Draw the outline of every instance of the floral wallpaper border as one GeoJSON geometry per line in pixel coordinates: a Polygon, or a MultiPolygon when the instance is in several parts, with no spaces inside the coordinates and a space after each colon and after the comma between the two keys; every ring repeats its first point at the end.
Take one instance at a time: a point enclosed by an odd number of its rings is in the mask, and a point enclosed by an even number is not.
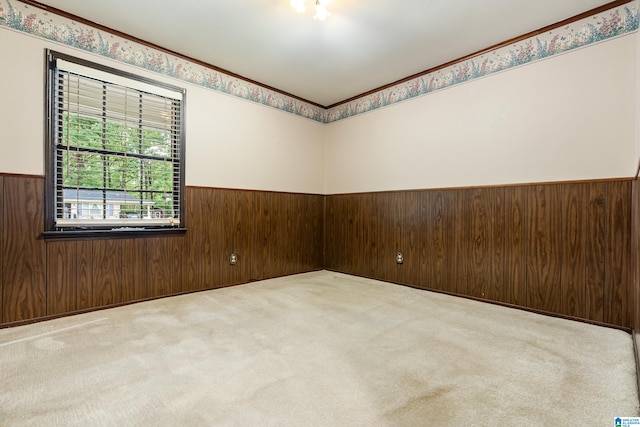
{"type": "Polygon", "coordinates": [[[326,123],[330,123],[440,90],[506,70],[609,39],[627,34],[638,30],[638,3],[634,1],[629,3],[551,31],[486,53],[452,65],[443,69],[424,75],[332,108],[328,110],[326,123]]]}
{"type": "Polygon", "coordinates": [[[5,27],[103,56],[120,62],[135,66],[197,85],[324,123],[326,119],[326,109],[294,98],[187,60],[135,42],[127,39],[43,10],[18,1],[0,0],[0,27],[5,27]]]}
{"type": "Polygon", "coordinates": [[[460,62],[448,67],[373,93],[329,109],[320,107],[189,61],[72,20],[28,5],[19,1],[0,0],[0,27],[5,27],[86,51],[217,91],[323,123],[330,123],[440,90],[595,43],[637,31],[639,18],[637,0],[548,32],[460,62]]]}

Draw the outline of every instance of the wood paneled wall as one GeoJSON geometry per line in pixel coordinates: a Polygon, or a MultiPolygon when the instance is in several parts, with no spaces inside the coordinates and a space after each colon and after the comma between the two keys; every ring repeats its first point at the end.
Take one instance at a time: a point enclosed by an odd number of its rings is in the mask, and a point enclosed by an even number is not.
{"type": "Polygon", "coordinates": [[[631,265],[633,274],[632,287],[632,291],[629,298],[633,301],[633,327],[636,333],[640,333],[640,180],[636,179],[633,183],[632,200],[632,227],[631,236],[632,240],[631,249],[631,265]]]}
{"type": "Polygon", "coordinates": [[[144,238],[103,240],[45,241],[42,237],[44,218],[43,178],[26,176],[0,176],[0,324],[8,324],[180,293],[220,287],[324,268],[356,275],[505,303],[640,330],[640,266],[638,260],[640,198],[637,181],[619,180],[521,186],[350,194],[328,196],[188,187],[186,191],[186,235],[144,238]],[[238,254],[238,265],[231,266],[228,258],[233,251],[238,254]],[[396,264],[396,252],[403,252],[404,264],[396,264]]]}
{"type": "Polygon", "coordinates": [[[634,350],[636,354],[638,389],[640,392],[640,180],[636,178],[633,182],[632,195],[632,214],[631,237],[630,264],[633,276],[629,296],[630,305],[632,312],[632,326],[634,342],[634,350]]]}
{"type": "Polygon", "coordinates": [[[351,194],[326,196],[325,249],[325,267],[335,271],[506,303],[547,312],[625,327],[631,327],[630,281],[631,213],[632,180],[605,181],[480,188],[351,194]],[[396,252],[403,252],[404,264],[396,264],[396,252]]]}
{"type": "Polygon", "coordinates": [[[44,178],[24,176],[0,176],[0,307],[0,324],[7,324],[179,293],[215,288],[273,277],[321,269],[323,265],[322,250],[324,196],[313,195],[187,187],[185,220],[188,230],[185,235],[145,238],[98,240],[46,241],[41,236],[44,225],[44,178]],[[231,266],[228,259],[233,251],[239,256],[237,265],[231,266]]]}

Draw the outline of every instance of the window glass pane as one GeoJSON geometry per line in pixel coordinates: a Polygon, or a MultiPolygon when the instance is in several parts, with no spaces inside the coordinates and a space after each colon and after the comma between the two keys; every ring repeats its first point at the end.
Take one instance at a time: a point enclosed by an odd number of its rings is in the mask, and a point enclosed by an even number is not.
{"type": "Polygon", "coordinates": [[[58,166],[62,175],[62,180],[64,187],[87,188],[103,188],[103,165],[102,156],[95,154],[87,153],[76,151],[65,151],[61,153],[62,155],[62,161],[58,166]]]}
{"type": "Polygon", "coordinates": [[[53,222],[55,226],[116,226],[128,223],[171,226],[180,225],[180,200],[183,187],[181,166],[183,147],[181,102],[182,90],[173,90],[146,82],[136,82],[134,77],[124,77],[120,71],[111,75],[101,66],[92,69],[85,60],[77,60],[85,65],[74,64],[71,60],[56,59],[49,64],[63,65],[66,69],[54,68],[55,77],[49,87],[53,113],[51,132],[52,170],[48,169],[47,176],[54,172],[51,204],[55,217],[53,222]]]}

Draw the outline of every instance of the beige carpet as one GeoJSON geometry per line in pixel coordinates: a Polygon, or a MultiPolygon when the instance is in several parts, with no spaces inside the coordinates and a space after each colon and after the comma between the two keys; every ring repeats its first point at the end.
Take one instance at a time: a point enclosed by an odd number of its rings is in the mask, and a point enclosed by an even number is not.
{"type": "Polygon", "coordinates": [[[0,426],[81,426],[479,426],[611,426],[615,416],[639,416],[631,336],[623,332],[329,272],[317,272],[264,281],[236,287],[159,300],[0,331],[0,426]]]}

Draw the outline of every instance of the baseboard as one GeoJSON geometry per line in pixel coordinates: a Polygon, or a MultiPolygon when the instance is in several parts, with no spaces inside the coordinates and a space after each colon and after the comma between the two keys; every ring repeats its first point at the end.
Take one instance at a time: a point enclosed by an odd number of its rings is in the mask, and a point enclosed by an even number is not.
{"type": "Polygon", "coordinates": [[[457,293],[438,289],[420,287],[416,285],[388,281],[373,277],[363,276],[353,274],[327,268],[325,270],[364,278],[407,287],[446,295],[463,298],[476,301],[529,312],[557,318],[585,323],[607,328],[619,330],[632,334],[631,328],[607,323],[584,318],[566,315],[562,314],[503,302],[476,297],[457,293]]]}
{"type": "Polygon", "coordinates": [[[243,285],[262,280],[268,280],[286,276],[316,271],[320,271],[321,268],[302,272],[270,277],[262,279],[250,279],[247,281],[225,284],[214,287],[201,289],[191,290],[163,295],[107,305],[72,311],[51,315],[5,323],[0,323],[0,329],[10,328],[15,327],[72,316],[82,314],[120,307],[150,301],[184,295],[192,294],[243,285]]]}

